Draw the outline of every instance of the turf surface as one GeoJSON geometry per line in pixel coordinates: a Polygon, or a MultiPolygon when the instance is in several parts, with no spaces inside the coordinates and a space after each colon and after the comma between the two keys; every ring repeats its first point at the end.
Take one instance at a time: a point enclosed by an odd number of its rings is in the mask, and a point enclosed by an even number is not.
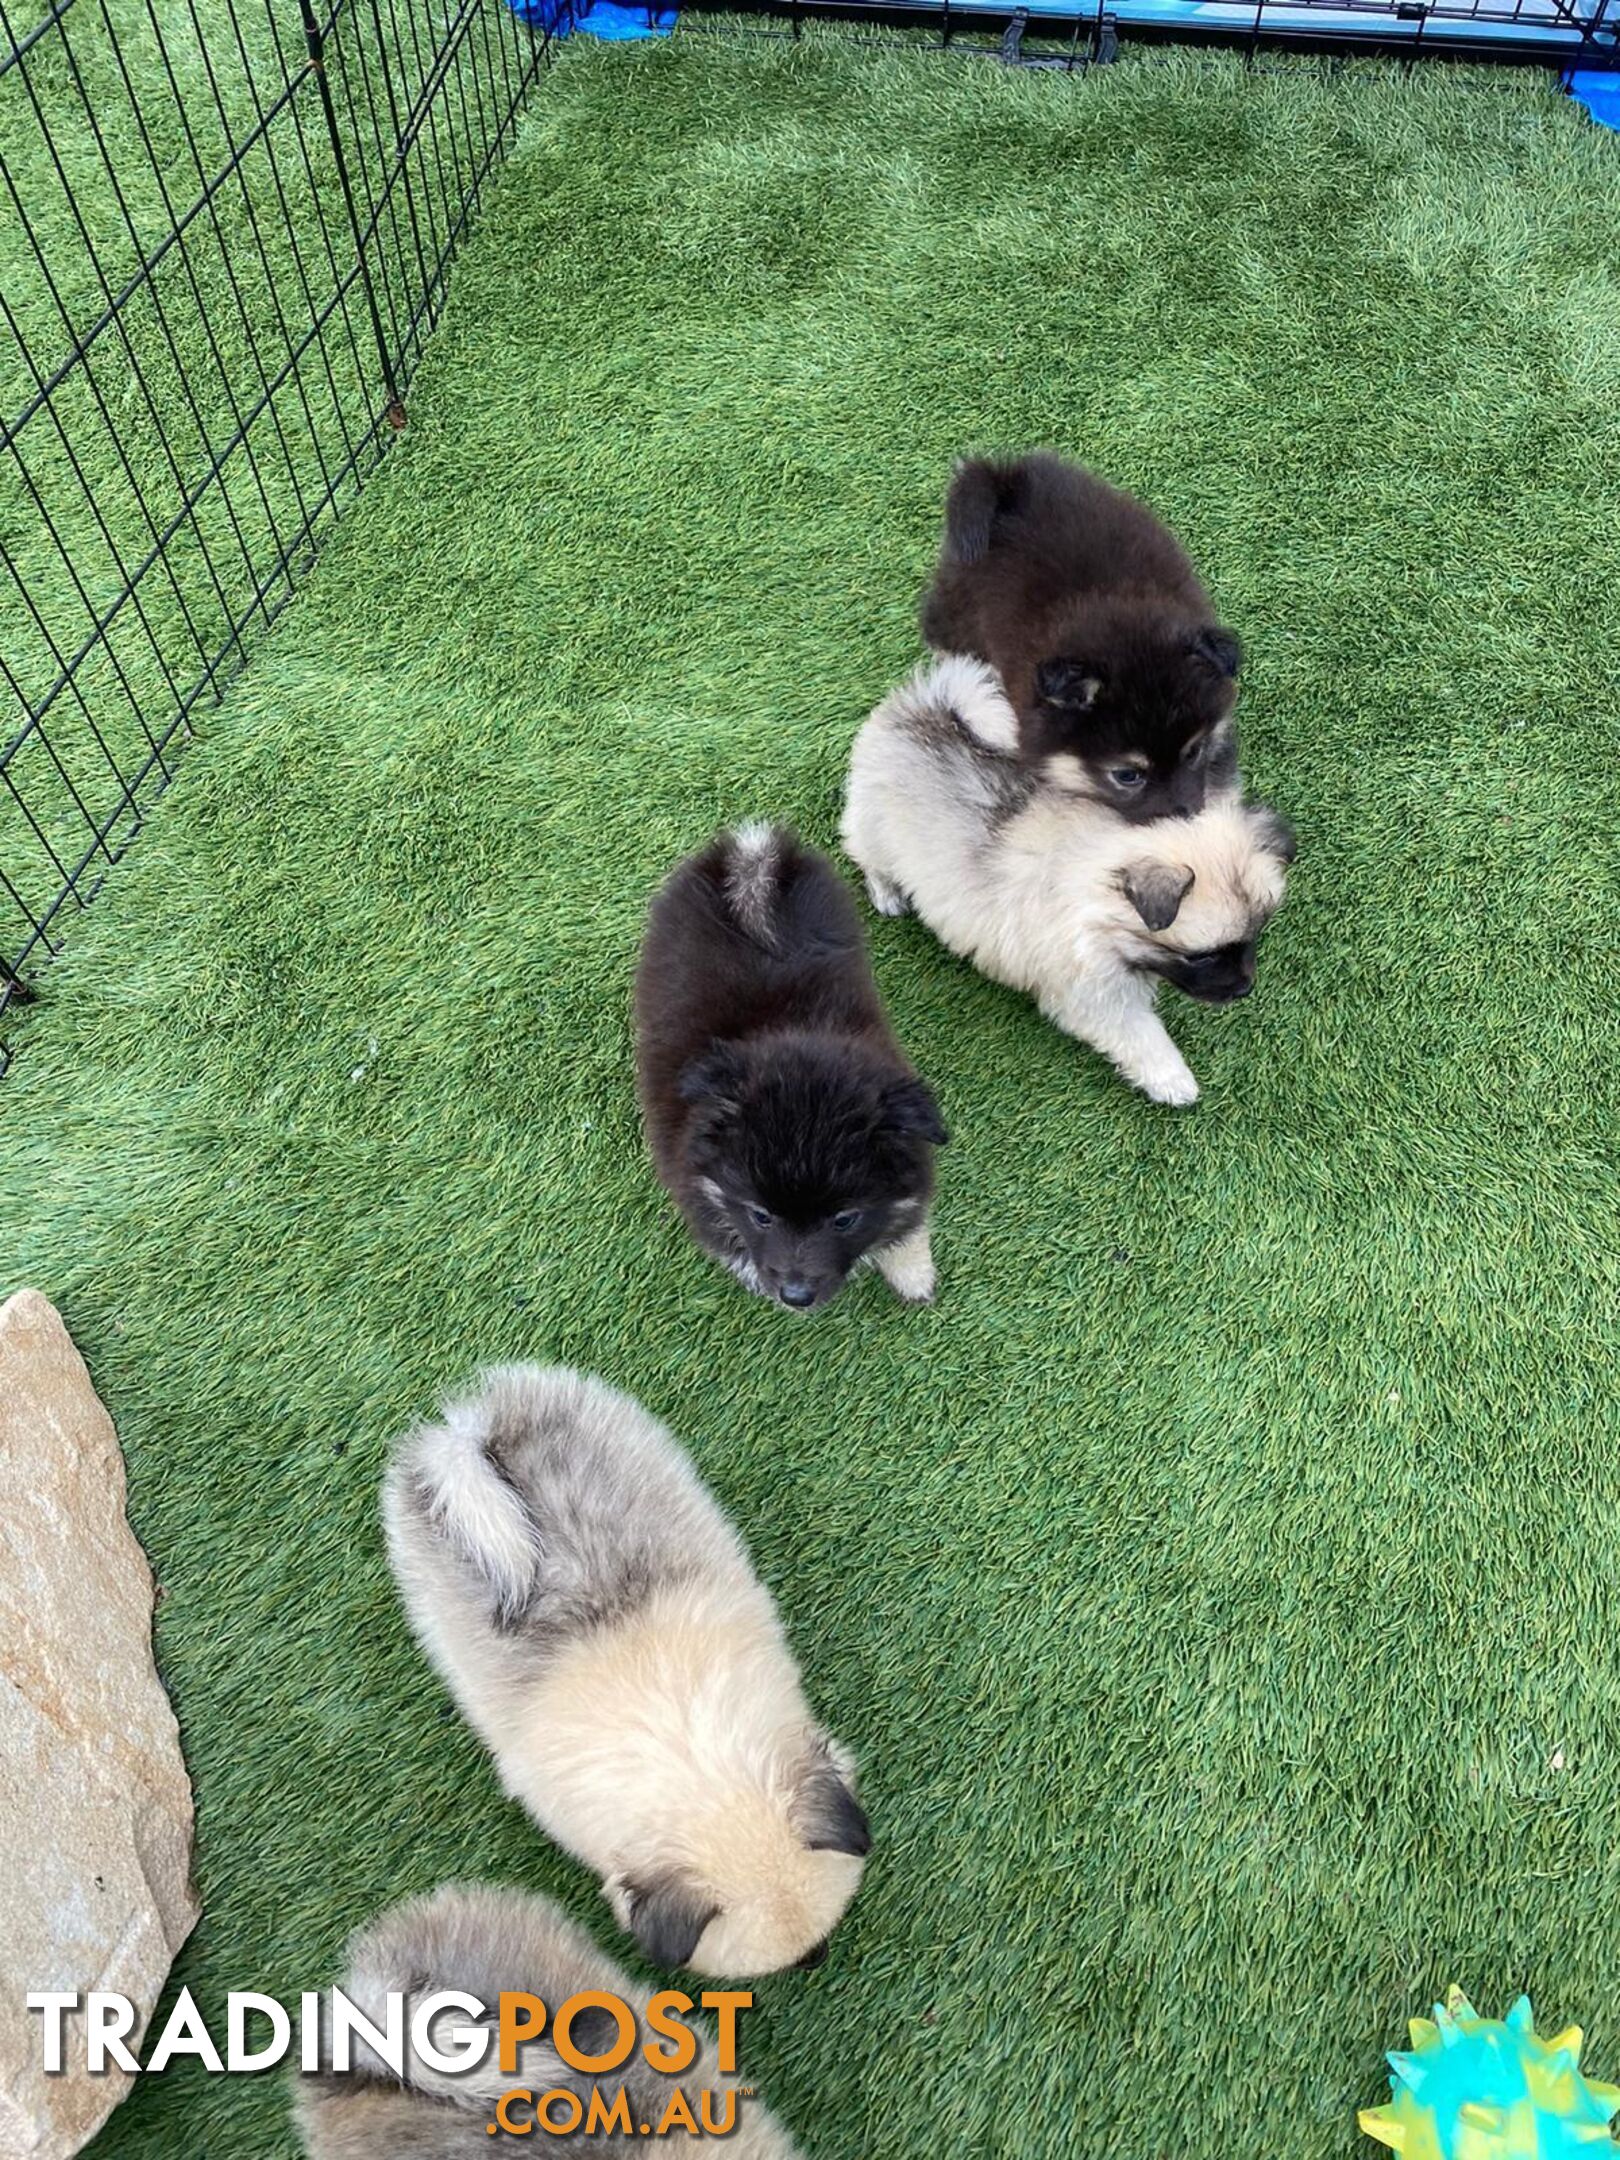
{"type": "MultiPolygon", "coordinates": [[[[1249,75],[1224,60],[1156,59],[1073,82],[957,62],[689,35],[665,47],[567,50],[464,258],[403,439],[49,980],[0,1098],[3,1270],[60,1301],[126,1440],[134,1517],[165,1586],[158,1637],[197,1783],[203,1920],[178,1969],[204,1996],[328,1979],[345,1932],[385,1901],[460,1874],[544,1884],[612,1940],[593,1887],[525,1826],[407,1643],[378,1546],[375,1487],[389,1436],[479,1360],[532,1353],[600,1368],[673,1421],[744,1525],[833,1726],[860,1747],[879,1854],[823,1971],[764,1985],[745,2060],[817,2160],[940,2153],[1344,2157],[1405,2018],[1457,1976],[1486,2009],[1528,1983],[1544,2027],[1579,2018],[1599,2074],[1620,2072],[1620,1865],[1613,929],[1620,328],[1617,148],[1531,77],[1249,75]],[[1207,1092],[1194,1112],[1159,1111],[908,924],[873,926],[880,982],[957,1135],[941,1164],[938,1308],[904,1311],[871,1279],[809,1324],[746,1298],[686,1244],[644,1171],[629,1085],[626,985],[647,888],[719,820],[777,813],[830,842],[850,732],[915,655],[913,611],[954,451],[1055,441],[1148,492],[1178,524],[1253,654],[1242,714],[1252,781],[1296,819],[1302,859],[1248,1005],[1169,1017],[1207,1092]]],[[[178,2071],[137,2092],[96,2148],[110,2160],[287,2153],[281,2084],[178,2071]]]]}

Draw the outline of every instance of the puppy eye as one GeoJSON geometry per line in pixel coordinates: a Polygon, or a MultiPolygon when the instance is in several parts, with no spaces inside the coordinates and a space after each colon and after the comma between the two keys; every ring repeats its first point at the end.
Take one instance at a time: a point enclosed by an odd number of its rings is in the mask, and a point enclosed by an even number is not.
{"type": "Polygon", "coordinates": [[[772,1213],[761,1207],[749,1205],[747,1212],[754,1225],[762,1229],[770,1227],[774,1220],[772,1213]]]}
{"type": "Polygon", "coordinates": [[[845,1234],[855,1229],[862,1219],[862,1209],[850,1209],[839,1212],[832,1219],[832,1227],[838,1233],[845,1234]]]}
{"type": "Polygon", "coordinates": [[[1123,790],[1132,791],[1142,786],[1146,777],[1142,769],[1134,767],[1118,767],[1110,769],[1107,776],[1112,783],[1123,790]]]}

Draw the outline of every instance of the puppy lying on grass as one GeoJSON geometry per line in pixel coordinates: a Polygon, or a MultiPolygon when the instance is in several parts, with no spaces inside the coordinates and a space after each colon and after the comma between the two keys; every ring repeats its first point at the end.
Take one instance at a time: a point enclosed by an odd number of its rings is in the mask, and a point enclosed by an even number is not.
{"type": "Polygon", "coordinates": [[[927,1300],[935,1287],[927,1217],[933,1182],[932,1151],[948,1138],[933,1097],[900,1050],[873,980],[856,905],[833,865],[781,828],[754,824],[720,836],[678,866],[652,901],[635,991],[638,1074],[646,1131],[655,1169],[701,1247],[752,1290],[799,1311],[830,1301],[860,1261],[869,1258],[903,1300],[927,1300]]]}
{"type": "MultiPolygon", "coordinates": [[[[297,2080],[296,2112],[309,2160],[476,2160],[493,2150],[489,2128],[503,2095],[527,2087],[535,2114],[551,2095],[573,2095],[589,2125],[592,2106],[611,2108],[622,2089],[634,2127],[662,2125],[678,2088],[693,2119],[718,2123],[735,2115],[724,2149],[738,2160],[795,2160],[795,2146],[758,2101],[738,2095],[736,2078],[719,2071],[712,2036],[701,2019],[683,2019],[699,2049],[689,2070],[669,2075],[646,2064],[640,2038],[664,2046],[645,2019],[649,1998],[548,1900],[505,1888],[451,1885],[383,1913],[352,1939],[339,1989],[374,2025],[385,2029],[387,1996],[406,1997],[405,2032],[414,2006],[429,1995],[456,1989],[483,2003],[484,2016],[447,2005],[431,2022],[430,2044],[444,2053],[459,2052],[468,2036],[482,2027],[488,2048],[478,2066],[451,2073],[434,2067],[407,2041],[401,2078],[357,2037],[346,2073],[327,2067],[297,2080]],[[589,1992],[609,1995],[625,2005],[637,2021],[638,2041],[621,2068],[596,2076],[564,2061],[552,2044],[552,2013],[589,1992]],[[547,2009],[543,2034],[520,2044],[513,2073],[500,2070],[496,2027],[502,1993],[537,1996],[547,2009]]],[[[565,2037],[580,2055],[605,2056],[614,2050],[622,2028],[611,2010],[591,2006],[570,2019],[565,2037]]],[[[567,2100],[552,2098],[540,2142],[547,2152],[587,2156],[607,2144],[601,2129],[557,2134],[573,2112],[567,2100]]]]}
{"type": "Polygon", "coordinates": [[[1161,981],[1211,1004],[1241,998],[1253,986],[1257,937],[1282,900],[1293,841],[1282,819],[1231,791],[1213,796],[1198,815],[1131,824],[1102,805],[1046,784],[1016,757],[1017,719],[994,672],[981,662],[954,656],[927,667],[876,709],[857,736],[851,759],[843,824],[845,848],[864,872],[874,907],[893,916],[913,907],[939,938],[994,979],[1030,992],[1053,1023],[1105,1054],[1126,1078],[1160,1103],[1186,1105],[1198,1099],[1198,1085],[1154,1009],[1161,981]]]}
{"type": "Polygon", "coordinates": [[[504,1784],[551,1837],[598,1873],[615,1914],[654,1964],[738,1976],[815,1963],[859,1883],[871,1833],[851,1787],[851,1760],[812,1717],[772,1597],[754,1573],[741,1540],[671,1435],[630,1398],[574,1370],[523,1365],[500,1368],[399,1444],[384,1482],[384,1514],[392,1564],[414,1631],[468,1720],[493,1753],[504,1784]]]}

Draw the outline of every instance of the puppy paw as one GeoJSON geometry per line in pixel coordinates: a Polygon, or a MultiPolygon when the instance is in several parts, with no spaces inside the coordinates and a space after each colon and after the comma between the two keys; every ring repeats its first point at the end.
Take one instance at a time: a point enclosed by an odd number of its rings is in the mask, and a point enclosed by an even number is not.
{"type": "Polygon", "coordinates": [[[1197,1081],[1187,1066],[1179,1061],[1175,1067],[1166,1066],[1137,1077],[1136,1084],[1155,1102],[1169,1106],[1187,1107],[1199,1099],[1200,1091],[1197,1081]]]}
{"type": "Polygon", "coordinates": [[[873,1263],[897,1296],[907,1303],[932,1303],[936,1286],[936,1273],[927,1236],[925,1232],[915,1233],[888,1249],[872,1254],[873,1263]]]}
{"type": "Polygon", "coordinates": [[[933,1303],[936,1287],[936,1273],[932,1261],[920,1265],[885,1271],[886,1279],[897,1296],[904,1302],[915,1304],[933,1303]]]}
{"type": "Polygon", "coordinates": [[[902,917],[910,911],[910,901],[899,887],[868,872],[865,881],[868,894],[875,911],[887,917],[902,917]]]}

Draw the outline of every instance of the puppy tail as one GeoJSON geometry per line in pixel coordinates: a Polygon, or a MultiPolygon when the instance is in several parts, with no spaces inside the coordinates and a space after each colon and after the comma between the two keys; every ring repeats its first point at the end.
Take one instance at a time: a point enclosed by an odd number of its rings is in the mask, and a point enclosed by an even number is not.
{"type": "MultiPolygon", "coordinates": [[[[477,2067],[450,2072],[425,2059],[415,2046],[410,2023],[421,1997],[452,1988],[472,1997],[484,2007],[448,2006],[434,2021],[433,2038],[441,2048],[481,2027],[492,2039],[501,1989],[532,1988],[549,1976],[543,1959],[552,1930],[564,1941],[568,1923],[548,1902],[489,1886],[451,1885],[384,1912],[352,1938],[339,1989],[360,2016],[381,2032],[389,2034],[390,1998],[399,1998],[400,2067],[397,2072],[358,2030],[351,2032],[345,2071],[336,2069],[334,2019],[329,1999],[321,2002],[319,2069],[311,2114],[335,2113],[344,2100],[368,2092],[373,2116],[384,2093],[390,2102],[384,2119],[398,2129],[400,2150],[438,2153],[440,2147],[409,2141],[407,2127],[424,2139],[438,2115],[423,2108],[423,2100],[486,2112],[506,2089],[561,2064],[538,2042],[523,2049],[522,2075],[502,2073],[492,2044],[477,2067]]],[[[444,2153],[464,2150],[447,2122],[444,2153]]]]}
{"type": "MultiPolygon", "coordinates": [[[[492,1886],[449,1884],[380,1916],[350,1943],[351,1970],[344,1991],[375,2018],[393,1992],[408,1998],[447,1989],[462,1990],[484,2003],[483,2016],[457,2010],[456,2019],[487,2027],[497,2020],[500,1990],[534,1986],[546,1972],[545,1953],[551,1931],[565,1939],[567,1920],[549,1902],[492,1886]]],[[[501,2072],[493,2046],[477,2070],[444,2072],[406,2045],[403,2082],[412,2090],[473,2105],[491,2103],[520,2079],[501,2072]]],[[[525,2049],[525,2072],[534,2070],[542,2048],[525,2049]]]]}
{"type": "Polygon", "coordinates": [[[420,1428],[400,1458],[392,1500],[413,1506],[439,1535],[449,1540],[485,1583],[503,1620],[510,1622],[522,1613],[537,1586],[542,1556],[537,1529],[520,1489],[503,1466],[502,1452],[530,1423],[517,1371],[498,1371],[487,1375],[480,1393],[447,1403],[441,1424],[420,1428]]]}
{"type": "Polygon", "coordinates": [[[1009,755],[1016,753],[1019,741],[1017,715],[1007,697],[999,675],[988,664],[964,655],[947,655],[925,674],[918,687],[919,693],[947,712],[958,727],[979,747],[1009,755]]]}
{"type": "Polygon", "coordinates": [[[729,837],[728,858],[724,875],[724,895],[729,912],[745,934],[771,952],[779,948],[777,919],[780,883],[785,848],[790,844],[788,835],[764,821],[753,821],[737,827],[729,837]]]}
{"type": "Polygon", "coordinates": [[[983,458],[964,459],[957,467],[946,499],[944,554],[947,561],[958,566],[970,566],[985,560],[998,519],[1008,507],[1016,469],[983,458]]]}
{"type": "Polygon", "coordinates": [[[956,734],[967,737],[973,748],[1010,756],[1018,750],[1018,718],[1004,691],[999,675],[986,663],[966,655],[946,654],[924,665],[880,706],[873,718],[923,737],[948,742],[956,734]]]}

